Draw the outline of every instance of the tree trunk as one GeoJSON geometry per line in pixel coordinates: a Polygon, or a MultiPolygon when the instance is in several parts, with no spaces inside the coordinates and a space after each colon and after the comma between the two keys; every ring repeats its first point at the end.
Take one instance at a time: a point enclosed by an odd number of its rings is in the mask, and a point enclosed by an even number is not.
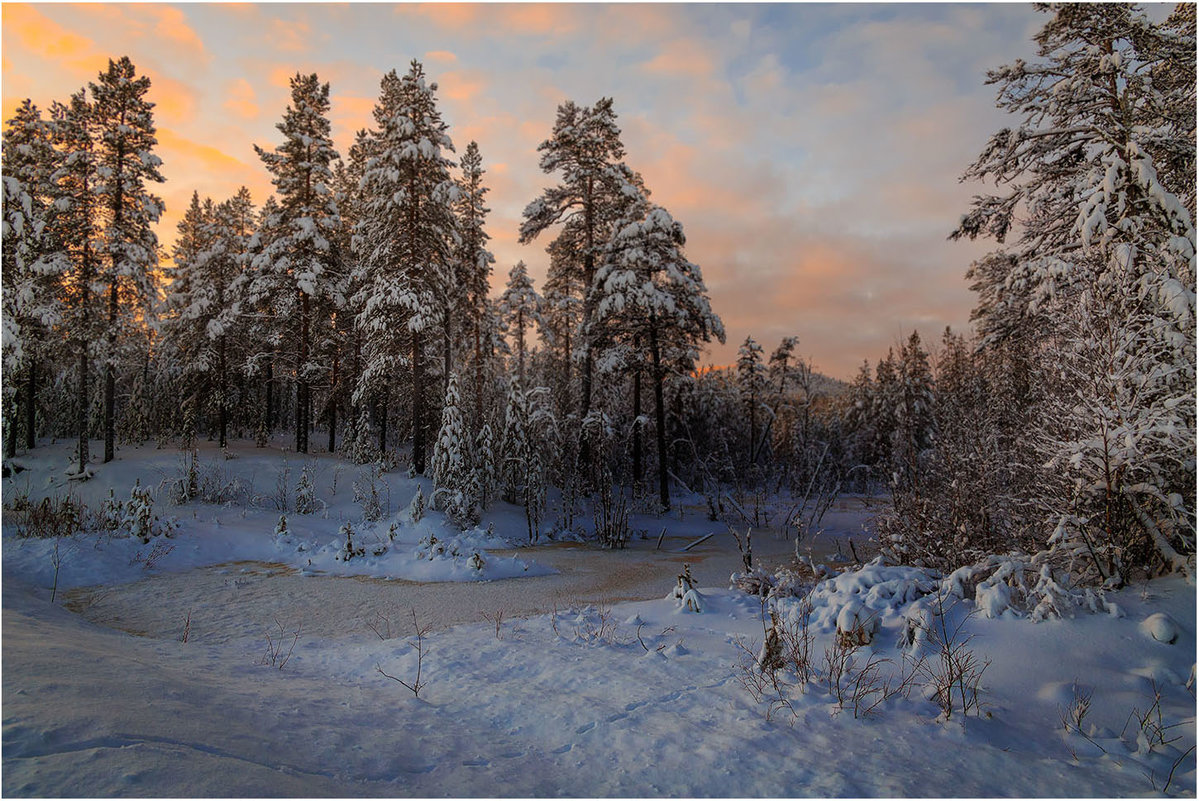
{"type": "Polygon", "coordinates": [[[451,337],[452,329],[452,320],[448,309],[447,309],[443,326],[443,384],[442,391],[443,395],[448,394],[448,387],[449,377],[452,367],[452,341],[451,337]]]}
{"type": "Polygon", "coordinates": [[[422,351],[423,347],[421,332],[413,332],[411,349],[412,369],[412,416],[413,438],[413,469],[416,474],[423,475],[426,464],[425,399],[425,377],[422,351]]]}
{"type": "Polygon", "coordinates": [[[658,459],[659,497],[663,513],[670,510],[670,503],[667,470],[667,459],[664,396],[664,376],[660,356],[660,351],[655,322],[651,316],[650,331],[650,340],[653,365],[653,375],[655,402],[656,436],[658,459]]]}
{"type": "Polygon", "coordinates": [[[328,414],[327,418],[328,426],[328,453],[335,453],[337,415],[337,406],[336,395],[339,367],[339,360],[336,353],[333,360],[331,381],[329,393],[328,414]]]}
{"type": "Polygon", "coordinates": [[[473,432],[478,432],[483,427],[483,369],[480,326],[479,322],[476,318],[473,325],[475,364],[475,416],[473,432]]]}
{"type": "Polygon", "coordinates": [[[104,410],[104,463],[111,462],[115,456],[115,367],[114,362],[116,345],[117,301],[117,288],[115,275],[109,287],[108,310],[108,356],[105,367],[104,410]]]}
{"type": "Polygon", "coordinates": [[[517,337],[518,359],[518,379],[519,385],[523,391],[525,387],[525,357],[524,338],[525,324],[523,308],[518,311],[517,318],[517,337]]]}
{"type": "Polygon", "coordinates": [[[386,451],[388,418],[388,411],[386,395],[383,395],[381,399],[377,402],[377,414],[379,425],[379,449],[381,455],[386,451]]]}
{"type": "Polygon", "coordinates": [[[218,412],[219,446],[223,451],[227,446],[227,415],[225,399],[227,382],[226,369],[226,357],[225,338],[222,334],[218,340],[218,366],[219,371],[218,392],[218,412]]]}
{"type": "MultiPolygon", "coordinates": [[[[583,314],[583,331],[588,330],[593,312],[591,287],[595,270],[593,253],[595,228],[592,179],[588,177],[584,199],[585,256],[584,261],[583,314]]],[[[585,420],[590,410],[592,387],[593,357],[590,342],[586,340],[582,344],[585,354],[582,381],[582,393],[581,420],[585,420]]],[[[588,441],[584,438],[580,450],[580,461],[585,465],[589,464],[591,455],[588,441]]],[[[585,430],[580,425],[580,431],[585,430]]]]}
{"type": "Polygon", "coordinates": [[[308,411],[309,389],[305,370],[308,360],[309,296],[300,290],[300,310],[298,356],[296,380],[296,416],[295,431],[296,441],[295,450],[300,453],[308,453],[308,428],[309,424],[308,411]]]}
{"type": "Polygon", "coordinates": [[[81,475],[85,470],[90,457],[89,450],[88,430],[89,362],[87,351],[87,341],[79,343],[79,389],[77,419],[77,428],[79,433],[78,448],[78,458],[79,466],[78,471],[81,475]]]}
{"type": "Polygon", "coordinates": [[[273,358],[270,358],[267,363],[265,382],[265,405],[263,414],[264,426],[267,436],[269,437],[273,429],[274,420],[273,415],[274,393],[273,358]]]}
{"type": "Polygon", "coordinates": [[[12,412],[5,415],[4,421],[5,425],[5,436],[4,457],[10,459],[16,456],[16,442],[17,436],[16,431],[21,392],[18,390],[17,397],[14,401],[13,405],[8,411],[12,412]]]}
{"type": "MultiPolygon", "coordinates": [[[[641,368],[639,364],[633,374],[633,413],[634,417],[633,430],[633,476],[635,484],[640,484],[644,478],[643,461],[642,428],[640,420],[641,412],[641,368]]],[[[636,341],[633,348],[637,349],[636,341]]]]}
{"type": "Polygon", "coordinates": [[[31,359],[29,367],[29,373],[26,386],[25,409],[26,418],[25,423],[26,445],[27,451],[32,451],[36,445],[36,387],[37,363],[35,359],[31,359]]]}

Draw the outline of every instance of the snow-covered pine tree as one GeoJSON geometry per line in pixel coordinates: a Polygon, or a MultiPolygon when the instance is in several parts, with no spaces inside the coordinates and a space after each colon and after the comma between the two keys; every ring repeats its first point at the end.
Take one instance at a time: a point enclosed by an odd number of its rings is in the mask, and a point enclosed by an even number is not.
{"type": "Polygon", "coordinates": [[[906,342],[901,346],[898,369],[898,403],[896,407],[895,429],[892,433],[892,463],[898,485],[905,488],[913,488],[919,483],[921,471],[921,457],[932,443],[935,431],[933,380],[928,354],[924,349],[918,333],[915,329],[906,342]]]}
{"type": "Polygon", "coordinates": [[[334,192],[341,219],[337,244],[337,251],[342,264],[340,271],[346,278],[345,305],[336,318],[336,326],[338,350],[334,360],[334,378],[330,392],[329,416],[330,452],[334,449],[337,411],[344,408],[349,423],[343,448],[354,460],[371,450],[369,419],[362,416],[367,404],[358,402],[355,396],[362,370],[362,335],[355,321],[361,311],[364,271],[360,269],[358,253],[354,246],[353,233],[358,222],[362,199],[360,186],[366,160],[363,142],[367,135],[365,130],[359,130],[346,160],[339,160],[334,167],[334,192]]]}
{"type": "Polygon", "coordinates": [[[444,511],[451,521],[461,529],[467,529],[478,523],[479,507],[474,492],[474,458],[471,439],[463,418],[456,374],[451,373],[442,412],[442,421],[433,452],[432,465],[433,495],[432,500],[434,507],[444,511]]]}
{"type": "Polygon", "coordinates": [[[573,363],[577,344],[576,333],[581,325],[585,291],[581,273],[573,268],[572,255],[578,249],[568,238],[565,230],[547,248],[550,260],[546,281],[543,285],[543,303],[539,333],[542,343],[541,351],[548,360],[547,381],[553,390],[559,417],[577,416],[576,397],[580,394],[575,386],[573,363]]]}
{"type": "Polygon", "coordinates": [[[893,349],[889,348],[886,356],[878,361],[875,370],[874,390],[870,415],[874,425],[875,438],[872,449],[876,457],[875,466],[883,481],[889,485],[892,480],[892,439],[897,425],[896,421],[900,402],[900,383],[897,364],[893,349]]]}
{"type": "Polygon", "coordinates": [[[1195,257],[1194,215],[1194,84],[1195,52],[1193,9],[1180,9],[1165,26],[1152,23],[1135,5],[1065,5],[1043,7],[1051,18],[1037,35],[1038,61],[1018,61],[989,72],[988,82],[999,86],[998,105],[1021,118],[1018,126],[997,132],[965,177],[998,182],[1005,194],[979,196],[952,236],[992,236],[1007,246],[980,261],[970,271],[980,298],[975,314],[988,345],[997,349],[1019,342],[1033,350],[1037,381],[1047,388],[1045,403],[1026,410],[1045,465],[1037,501],[1061,551],[1084,555],[1089,577],[1119,583],[1138,571],[1190,569],[1195,551],[1194,503],[1195,257]]]}
{"type": "Polygon", "coordinates": [[[428,332],[441,324],[448,310],[447,289],[453,282],[453,252],[458,243],[453,205],[458,193],[448,171],[453,162],[442,154],[454,149],[436,102],[437,84],[426,82],[423,66],[414,59],[407,74],[401,78],[393,70],[383,77],[380,97],[374,111],[376,126],[363,143],[368,157],[361,185],[363,199],[354,239],[362,276],[362,309],[356,322],[364,337],[363,368],[355,398],[360,401],[379,388],[406,366],[410,374],[408,393],[412,417],[413,469],[418,475],[426,470],[428,425],[428,332]]]}
{"type": "Polygon", "coordinates": [[[273,312],[286,322],[295,383],[295,445],[297,452],[308,453],[308,434],[312,419],[312,386],[326,377],[329,367],[315,356],[313,342],[323,334],[337,309],[344,305],[343,284],[334,247],[340,220],[332,188],[332,164],[338,157],[331,138],[329,84],[320,82],[317,74],[297,74],[290,79],[290,103],[277,127],[285,140],[270,152],[256,145],[255,150],[270,173],[278,196],[277,210],[263,223],[269,234],[260,239],[261,250],[255,257],[255,280],[248,297],[252,304],[273,300],[273,312]]]}
{"type": "Polygon", "coordinates": [[[690,372],[695,366],[699,343],[715,338],[724,342],[724,329],[719,317],[711,310],[700,268],[686,259],[682,249],[686,241],[682,225],[660,206],[646,204],[635,207],[644,212],[618,228],[605,249],[602,264],[595,277],[596,319],[609,330],[600,338],[638,348],[633,357],[647,365],[654,396],[659,499],[662,510],[670,509],[666,429],[665,384],[669,374],[690,372]]]}
{"type": "Polygon", "coordinates": [[[738,357],[736,362],[738,383],[742,396],[746,415],[749,422],[749,437],[746,451],[748,465],[757,464],[760,448],[760,428],[764,414],[768,413],[763,405],[764,397],[768,387],[768,376],[767,369],[763,362],[764,352],[762,348],[751,336],[747,337],[738,350],[738,357]]]}
{"type": "Polygon", "coordinates": [[[235,196],[216,205],[208,198],[201,202],[196,192],[178,227],[178,234],[172,254],[175,264],[168,293],[167,317],[163,322],[164,337],[183,373],[186,396],[198,411],[215,413],[219,447],[226,448],[232,385],[240,384],[241,369],[248,355],[244,343],[244,324],[239,297],[247,282],[246,266],[254,214],[249,191],[243,186],[235,196]]]}
{"type": "Polygon", "coordinates": [[[103,265],[102,278],[106,286],[107,310],[104,399],[104,463],[115,457],[116,372],[121,358],[119,350],[125,329],[142,324],[149,315],[155,290],[152,272],[158,261],[158,243],[153,228],[164,210],[163,201],[151,193],[148,184],[165,181],[159,170],[162,161],[152,152],[157,143],[152,111],[154,104],[144,97],[150,88],[150,78],[138,75],[129,57],[121,57],[99,75],[98,83],[89,83],[97,167],[94,191],[104,216],[97,251],[103,265]]]}
{"type": "MultiPolygon", "coordinates": [[[[177,227],[177,235],[172,251],[173,267],[169,268],[170,283],[168,289],[166,314],[162,322],[165,344],[180,373],[180,402],[195,411],[205,400],[206,381],[212,366],[207,360],[205,328],[211,309],[211,284],[204,273],[202,260],[211,249],[213,204],[210,198],[200,199],[198,192],[194,192],[189,205],[177,227]]],[[[194,441],[196,431],[180,431],[185,444],[194,441]]],[[[184,416],[193,427],[197,422],[195,414],[184,416]]]]}
{"type": "Polygon", "coordinates": [[[876,459],[873,448],[876,437],[871,413],[875,388],[868,360],[864,361],[849,390],[844,416],[848,435],[850,439],[849,446],[852,472],[850,477],[858,482],[856,491],[863,492],[868,491],[866,482],[868,478],[866,472],[874,463],[876,459]]]}
{"type": "Polygon", "coordinates": [[[530,455],[530,445],[527,438],[528,418],[525,394],[516,382],[511,382],[509,388],[500,451],[500,467],[499,474],[504,500],[510,503],[521,503],[521,494],[524,488],[524,480],[530,455]]]}
{"type": "Polygon", "coordinates": [[[70,271],[63,275],[62,292],[63,304],[62,327],[67,350],[76,362],[75,427],[78,439],[76,473],[86,475],[90,454],[91,363],[104,331],[102,299],[96,290],[100,267],[97,245],[99,234],[98,200],[95,190],[98,166],[91,127],[92,109],[84,89],[72,95],[68,104],[53,103],[51,112],[53,139],[62,160],[52,179],[54,203],[59,216],[57,228],[62,246],[70,261],[70,271]]]}
{"type": "Polygon", "coordinates": [[[805,447],[809,441],[808,432],[812,398],[806,388],[796,404],[788,394],[789,386],[801,387],[811,375],[803,359],[794,364],[794,352],[799,338],[786,335],[768,359],[768,389],[770,417],[762,436],[762,458],[766,464],[773,466],[781,462],[782,469],[786,472],[797,459],[796,446],[805,447]]]}
{"type": "Polygon", "coordinates": [[[485,510],[494,498],[499,479],[497,468],[493,434],[489,423],[484,423],[475,441],[474,456],[474,469],[472,473],[473,485],[473,495],[478,501],[481,512],[485,510]]]}
{"type": "Polygon", "coordinates": [[[277,199],[272,195],[267,197],[254,220],[253,232],[247,244],[246,266],[235,288],[235,295],[239,299],[246,330],[247,349],[245,367],[248,378],[258,384],[257,396],[258,408],[254,427],[256,447],[264,447],[275,429],[282,401],[276,377],[278,357],[283,348],[287,332],[287,322],[276,313],[277,299],[269,290],[281,283],[270,259],[264,257],[279,232],[282,217],[277,199]]]}
{"type": "MultiPolygon", "coordinates": [[[[589,294],[602,253],[611,231],[627,205],[627,198],[622,194],[627,182],[625,172],[616,169],[624,155],[612,99],[603,97],[593,107],[581,107],[572,101],[560,104],[550,138],[539,144],[541,170],[547,174],[562,173],[561,183],[546,190],[526,207],[520,231],[520,243],[528,243],[553,226],[561,225],[556,259],[558,268],[574,273],[575,281],[560,281],[559,289],[576,288],[582,292],[581,325],[588,326],[594,314],[594,304],[589,294]]],[[[575,343],[575,349],[583,354],[580,419],[586,417],[591,405],[593,358],[588,341],[575,343]]]]}
{"type": "Polygon", "coordinates": [[[7,122],[3,134],[2,171],[4,184],[2,269],[3,291],[3,392],[5,408],[5,456],[15,456],[18,422],[17,399],[22,406],[26,449],[34,448],[37,428],[37,392],[41,366],[52,358],[53,341],[51,331],[61,318],[59,282],[70,266],[58,234],[58,210],[54,204],[53,178],[61,160],[54,146],[53,126],[27,98],[7,122]]]}
{"type": "Polygon", "coordinates": [[[510,271],[506,288],[499,301],[502,329],[512,337],[516,346],[517,375],[518,385],[524,386],[526,381],[525,356],[526,352],[525,339],[527,330],[539,322],[542,300],[536,292],[524,262],[520,260],[510,271]]]}
{"type": "Polygon", "coordinates": [[[210,340],[215,340],[217,369],[216,397],[220,446],[225,447],[227,439],[227,428],[234,411],[243,425],[249,421],[245,404],[246,363],[252,352],[249,345],[249,326],[244,305],[247,287],[248,263],[251,256],[250,243],[253,236],[256,213],[249,190],[244,186],[232,197],[216,205],[213,227],[214,241],[209,270],[217,279],[216,314],[205,330],[210,340]]]}
{"type": "Polygon", "coordinates": [[[454,205],[460,239],[456,255],[458,281],[464,292],[459,311],[460,338],[469,343],[467,360],[472,365],[473,381],[471,392],[474,396],[472,430],[477,431],[484,425],[484,403],[487,362],[491,353],[486,332],[489,285],[494,257],[487,248],[489,236],[483,228],[489,210],[484,203],[488,189],[483,182],[482,158],[476,141],[470,141],[460,161],[461,175],[457,182],[458,198],[454,205]]]}

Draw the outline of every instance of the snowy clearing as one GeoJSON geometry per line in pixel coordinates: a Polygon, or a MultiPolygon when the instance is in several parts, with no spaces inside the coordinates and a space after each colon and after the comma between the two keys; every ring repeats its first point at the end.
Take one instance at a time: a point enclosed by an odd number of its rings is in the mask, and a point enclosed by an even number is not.
{"type": "MultiPolygon", "coordinates": [[[[337,575],[338,561],[320,562],[320,575],[275,540],[276,511],[194,504],[164,510],[182,519],[177,535],[145,545],[131,538],[79,538],[61,564],[57,603],[50,603],[52,541],[17,540],[6,516],[3,546],[3,792],[8,795],[601,796],[1117,796],[1155,794],[1170,780],[1169,795],[1195,794],[1195,699],[1186,686],[1195,656],[1195,589],[1176,578],[1108,594],[1119,611],[1034,624],[1024,619],[971,617],[964,623],[977,657],[990,661],[983,678],[982,716],[944,718],[920,688],[858,719],[817,682],[790,697],[793,711],[772,715],[741,686],[738,664],[764,640],[759,599],[725,588],[739,558],[730,535],[717,535],[685,555],[676,552],[712,529],[699,511],[663,521],[624,552],[568,544],[483,554],[488,564],[530,566],[516,578],[479,581],[449,570],[434,584],[371,577],[411,571],[421,534],[405,523],[402,553],[352,576],[337,575]],[[696,615],[668,597],[684,559],[699,580],[703,611],[696,615]],[[1085,695],[1091,702],[1079,733],[1065,731],[1062,717],[1085,695]],[[176,546],[150,569],[130,558],[162,542],[176,546]],[[412,609],[422,627],[419,697],[400,684],[418,681],[412,609]],[[661,527],[669,529],[661,550],[654,550],[661,527]],[[603,603],[602,597],[652,599],[603,603]]],[[[845,608],[880,609],[874,642],[855,653],[902,662],[896,646],[910,608],[925,589],[870,566],[817,586],[813,629],[817,654],[833,641],[845,608]]],[[[356,513],[347,478],[355,467],[322,456],[311,460],[323,514],[288,516],[291,537],[320,551],[356,513]],[[328,483],[339,464],[343,471],[336,495],[328,483]]],[[[134,448],[74,490],[89,506],[141,475],[173,474],[177,453],[134,448]]],[[[230,472],[273,486],[278,454],[248,448],[227,462],[230,472]]],[[[7,484],[47,493],[59,481],[52,447],[7,484]]],[[[503,503],[483,523],[519,542],[525,521],[503,503]]],[[[385,473],[393,515],[403,516],[416,482],[385,473]]],[[[842,537],[861,529],[861,504],[845,503],[829,516],[842,537]]],[[[762,535],[754,550],[779,560],[793,544],[762,535]]],[[[972,607],[962,602],[946,613],[958,623],[972,607]]],[[[442,532],[434,511],[422,532],[442,532]]]]}

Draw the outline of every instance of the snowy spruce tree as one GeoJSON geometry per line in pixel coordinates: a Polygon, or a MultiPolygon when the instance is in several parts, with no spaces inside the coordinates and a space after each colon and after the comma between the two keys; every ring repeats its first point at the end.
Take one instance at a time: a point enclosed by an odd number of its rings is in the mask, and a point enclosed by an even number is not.
{"type": "Polygon", "coordinates": [[[490,424],[484,423],[475,441],[474,454],[474,469],[472,473],[472,493],[478,501],[481,510],[485,510],[494,498],[499,480],[493,433],[490,424]]]}
{"type": "Polygon", "coordinates": [[[116,379],[129,329],[151,315],[154,292],[153,272],[158,262],[158,242],[152,226],[165,210],[161,199],[151,193],[149,185],[165,181],[158,169],[162,161],[152,152],[157,144],[153,119],[153,103],[146,99],[151,79],[138,75],[128,56],[109,62],[109,66],[89,88],[92,98],[91,119],[95,140],[94,153],[97,165],[94,189],[102,215],[98,248],[106,297],[106,320],[104,364],[104,463],[115,457],[116,379]]]}
{"type": "Polygon", "coordinates": [[[359,403],[373,393],[386,393],[393,378],[408,369],[407,395],[411,416],[413,470],[419,474],[426,470],[430,382],[428,372],[432,336],[452,309],[447,295],[454,280],[454,250],[458,243],[453,204],[459,193],[448,171],[453,162],[443,154],[454,149],[436,102],[437,84],[427,82],[422,64],[413,60],[409,72],[401,78],[393,70],[383,77],[380,97],[374,111],[376,126],[364,143],[367,159],[361,184],[363,198],[353,243],[360,260],[361,310],[356,321],[364,342],[363,367],[355,397],[359,403]]]}
{"type": "Polygon", "coordinates": [[[513,382],[509,385],[500,450],[500,482],[504,500],[510,503],[520,503],[531,450],[527,435],[528,423],[528,415],[525,394],[517,383],[513,382]]]}
{"type": "Polygon", "coordinates": [[[762,347],[750,336],[739,347],[736,365],[738,384],[742,395],[746,418],[749,424],[748,439],[746,451],[748,464],[752,465],[756,463],[760,447],[760,434],[764,416],[768,411],[764,404],[764,399],[768,384],[768,376],[762,347]]]}
{"type": "Polygon", "coordinates": [[[474,492],[475,486],[471,439],[463,418],[456,374],[451,373],[442,414],[442,421],[433,453],[432,466],[433,493],[432,500],[434,507],[444,511],[449,519],[461,529],[468,529],[478,523],[479,506],[474,492]]]}
{"type": "Polygon", "coordinates": [[[1,276],[3,280],[3,379],[5,457],[15,456],[19,419],[23,424],[26,450],[35,447],[39,381],[45,381],[49,361],[56,356],[52,331],[62,317],[58,283],[70,268],[58,231],[58,210],[54,202],[54,175],[62,160],[54,145],[53,126],[29,100],[25,100],[6,124],[3,136],[3,262],[1,276]],[[18,404],[24,413],[17,415],[18,404]]]}
{"type": "Polygon", "coordinates": [[[483,423],[488,365],[492,352],[490,347],[488,303],[489,284],[494,257],[486,246],[490,238],[484,228],[488,210],[485,197],[488,190],[483,181],[485,172],[477,143],[472,141],[467,145],[460,162],[461,175],[457,181],[458,197],[454,204],[459,240],[455,256],[456,280],[462,291],[456,317],[460,340],[468,344],[461,363],[470,365],[472,380],[469,394],[473,396],[472,429],[478,431],[483,423]]]}
{"type": "Polygon", "coordinates": [[[254,265],[255,277],[247,296],[250,305],[263,305],[282,325],[281,338],[285,340],[295,387],[295,451],[306,454],[313,410],[312,388],[327,376],[329,365],[321,361],[313,343],[325,335],[337,309],[344,305],[343,284],[334,245],[340,220],[332,188],[332,163],[338,158],[330,134],[328,82],[322,84],[316,74],[296,75],[290,79],[290,103],[277,127],[285,140],[273,150],[254,147],[270,174],[279,200],[260,228],[254,265]]]}
{"type": "Polygon", "coordinates": [[[85,91],[81,90],[71,96],[68,104],[55,102],[51,109],[52,129],[55,146],[62,155],[62,161],[52,177],[53,203],[59,214],[57,230],[70,267],[63,277],[61,297],[63,301],[62,329],[65,333],[65,346],[75,364],[74,428],[77,437],[76,474],[85,476],[90,458],[92,382],[92,363],[104,333],[103,299],[98,289],[100,266],[97,245],[99,234],[99,201],[95,190],[98,165],[91,128],[92,108],[85,91]]]}
{"type": "MultiPolygon", "coordinates": [[[[585,330],[594,317],[595,303],[591,290],[603,250],[616,223],[625,210],[629,199],[624,193],[628,185],[627,170],[618,169],[625,153],[611,98],[602,98],[592,107],[581,107],[572,101],[560,105],[550,138],[539,144],[540,168],[547,174],[561,173],[561,183],[547,189],[524,209],[520,233],[521,244],[530,242],[552,227],[559,226],[559,235],[550,246],[553,266],[570,276],[560,276],[556,282],[559,301],[568,305],[573,297],[579,302],[580,330],[585,330]]],[[[582,355],[581,383],[578,416],[585,419],[591,407],[594,356],[588,340],[574,342],[574,351],[582,355]]]]}
{"type": "Polygon", "coordinates": [[[1024,411],[1043,466],[1037,501],[1055,551],[1070,559],[1075,572],[1088,580],[1118,584],[1143,571],[1192,570],[1195,550],[1194,503],[1195,374],[1194,83],[1195,61],[1194,12],[1181,9],[1164,25],[1155,24],[1133,5],[1064,5],[1042,7],[1050,19],[1036,35],[1038,60],[1014,62],[989,72],[988,82],[999,87],[998,104],[1020,120],[995,134],[964,177],[997,182],[1003,193],[978,196],[953,236],[992,236],[1004,246],[975,264],[969,274],[980,297],[975,316],[989,348],[1030,347],[1045,399],[1024,411]]]}
{"type": "Polygon", "coordinates": [[[503,330],[513,338],[516,351],[516,373],[518,385],[524,386],[526,378],[526,332],[535,324],[539,322],[542,303],[540,296],[536,293],[524,262],[519,261],[510,271],[508,281],[504,292],[499,300],[498,308],[503,330]]]}
{"type": "Polygon", "coordinates": [[[255,215],[248,190],[243,186],[233,198],[216,204],[195,194],[178,227],[178,234],[172,254],[174,262],[168,294],[167,315],[163,322],[164,337],[182,371],[186,401],[200,412],[215,415],[219,448],[227,445],[229,419],[232,403],[232,387],[240,382],[241,366],[249,355],[244,347],[245,328],[239,300],[247,279],[246,266],[255,215]]]}
{"type": "Polygon", "coordinates": [[[596,318],[608,333],[593,337],[629,347],[632,357],[646,366],[653,392],[659,502],[663,511],[670,508],[668,472],[665,393],[668,375],[693,371],[698,353],[698,344],[715,338],[724,342],[724,329],[719,317],[711,310],[700,268],[684,256],[685,237],[682,226],[662,207],[646,203],[633,208],[641,211],[618,228],[604,251],[602,265],[595,278],[597,302],[596,318]]]}

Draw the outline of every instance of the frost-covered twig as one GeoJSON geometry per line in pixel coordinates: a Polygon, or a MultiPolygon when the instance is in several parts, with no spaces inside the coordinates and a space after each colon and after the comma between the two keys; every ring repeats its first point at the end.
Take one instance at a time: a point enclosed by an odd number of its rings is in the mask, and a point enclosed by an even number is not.
{"type": "Polygon", "coordinates": [[[423,643],[426,635],[433,629],[431,624],[420,625],[414,607],[411,611],[416,639],[415,643],[408,644],[416,650],[417,655],[416,676],[411,684],[384,671],[379,664],[376,664],[376,671],[385,677],[402,685],[414,693],[414,697],[419,697],[420,690],[428,684],[422,680],[423,659],[425,652],[423,643]]]}

